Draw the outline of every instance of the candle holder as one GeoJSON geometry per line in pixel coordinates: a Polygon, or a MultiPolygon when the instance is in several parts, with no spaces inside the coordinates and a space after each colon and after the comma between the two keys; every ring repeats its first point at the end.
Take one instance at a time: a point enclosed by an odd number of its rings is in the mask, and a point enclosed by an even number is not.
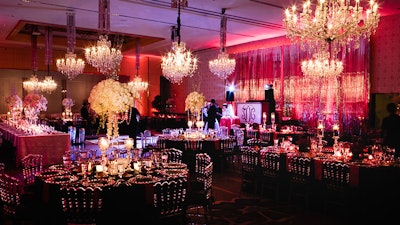
{"type": "Polygon", "coordinates": [[[189,130],[191,130],[193,125],[193,121],[189,120],[188,120],[187,124],[189,128],[189,130]]]}

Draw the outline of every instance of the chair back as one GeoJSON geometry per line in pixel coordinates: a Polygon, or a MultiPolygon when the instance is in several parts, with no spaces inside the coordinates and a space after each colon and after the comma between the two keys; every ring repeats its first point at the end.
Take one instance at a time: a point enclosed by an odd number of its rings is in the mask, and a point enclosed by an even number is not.
{"type": "Polygon", "coordinates": [[[205,173],[206,175],[206,168],[212,161],[211,162],[211,157],[206,153],[199,153],[195,155],[195,161],[196,159],[195,166],[195,174],[196,178],[198,176],[202,177],[205,173]]]}
{"type": "Polygon", "coordinates": [[[170,217],[174,217],[183,218],[185,208],[185,204],[187,187],[187,179],[184,177],[177,177],[177,178],[166,180],[162,180],[157,182],[153,184],[154,192],[153,199],[153,203],[156,214],[159,220],[167,219],[170,217]]]}
{"type": "Polygon", "coordinates": [[[42,171],[42,167],[43,155],[39,154],[29,154],[22,158],[22,169],[23,177],[25,185],[32,185],[35,181],[35,175],[40,172],[42,171]]]}
{"type": "Polygon", "coordinates": [[[23,193],[23,186],[20,181],[20,180],[14,177],[7,174],[3,174],[0,178],[0,196],[3,214],[11,216],[15,216],[18,208],[21,203],[21,197],[23,193]]]}
{"type": "Polygon", "coordinates": [[[241,149],[242,170],[242,172],[258,173],[259,169],[260,161],[260,151],[254,149],[248,146],[242,146],[241,149]]]}
{"type": "Polygon", "coordinates": [[[247,140],[247,145],[253,147],[257,146],[260,147],[262,146],[262,143],[260,139],[256,138],[251,138],[247,140]]]}
{"type": "Polygon", "coordinates": [[[225,153],[232,154],[234,150],[237,145],[237,141],[235,137],[234,136],[230,136],[226,138],[220,140],[220,148],[223,153],[225,153]]]}
{"type": "Polygon", "coordinates": [[[265,145],[272,145],[270,144],[274,142],[272,140],[271,142],[271,137],[273,137],[273,133],[269,132],[260,132],[260,138],[261,142],[265,145]]]}
{"type": "Polygon", "coordinates": [[[258,135],[259,131],[254,129],[247,129],[246,132],[247,139],[251,139],[253,138],[257,139],[259,138],[258,135]]]}
{"type": "Polygon", "coordinates": [[[160,149],[161,150],[166,148],[166,146],[167,138],[163,137],[164,136],[159,136],[157,139],[155,147],[156,149],[160,149]]]}
{"type": "Polygon", "coordinates": [[[171,162],[178,163],[182,163],[183,156],[183,152],[181,150],[174,148],[170,148],[166,149],[163,149],[162,152],[166,154],[168,156],[168,160],[166,161],[171,162]]]}
{"type": "Polygon", "coordinates": [[[288,158],[288,170],[289,178],[291,182],[301,183],[305,183],[309,182],[312,178],[313,170],[312,162],[311,158],[303,156],[297,155],[293,156],[288,158]]]}
{"type": "Polygon", "coordinates": [[[93,187],[71,186],[61,186],[60,189],[61,202],[63,210],[64,215],[67,223],[85,224],[92,223],[96,223],[96,219],[100,214],[102,210],[103,200],[102,195],[102,191],[103,191],[101,187],[93,187]]]}
{"type": "Polygon", "coordinates": [[[322,165],[323,172],[322,177],[322,181],[326,189],[334,191],[345,191],[349,188],[350,180],[350,166],[347,164],[342,162],[330,161],[324,161],[322,165]]]}
{"type": "Polygon", "coordinates": [[[280,156],[278,153],[263,151],[263,149],[260,153],[260,166],[262,175],[265,176],[277,177],[281,175],[281,167],[280,156]]]}
{"type": "Polygon", "coordinates": [[[202,149],[202,140],[186,140],[185,143],[185,150],[196,151],[201,151],[202,149]]]}

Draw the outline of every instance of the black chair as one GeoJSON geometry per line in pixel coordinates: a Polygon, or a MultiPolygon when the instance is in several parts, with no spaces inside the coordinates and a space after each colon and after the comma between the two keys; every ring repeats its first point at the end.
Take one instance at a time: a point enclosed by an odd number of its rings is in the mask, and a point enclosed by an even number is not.
{"type": "Polygon", "coordinates": [[[22,224],[25,222],[30,222],[35,221],[37,214],[35,209],[37,202],[30,196],[24,194],[24,186],[20,179],[14,177],[7,174],[2,174],[4,175],[0,175],[0,195],[2,216],[10,219],[16,224],[22,224]]]}
{"type": "Polygon", "coordinates": [[[153,185],[154,191],[154,196],[153,200],[154,208],[154,214],[152,218],[148,218],[151,220],[155,220],[150,224],[161,224],[182,225],[186,224],[185,213],[185,205],[187,190],[187,181],[186,177],[176,177],[172,179],[162,180],[157,182],[153,185]]]}
{"type": "Polygon", "coordinates": [[[169,149],[164,149],[162,150],[162,154],[166,154],[168,157],[167,162],[182,163],[183,158],[183,154],[182,150],[181,150],[174,148],[167,148],[169,149]]]}
{"type": "Polygon", "coordinates": [[[213,177],[213,163],[210,156],[206,153],[197,153],[196,156],[196,165],[194,174],[191,174],[190,187],[188,194],[186,215],[190,218],[202,218],[205,225],[211,220],[212,216],[212,207],[214,203],[214,198],[212,189],[213,177]]]}
{"type": "Polygon", "coordinates": [[[323,190],[322,195],[323,207],[324,213],[328,214],[331,213],[343,213],[347,216],[350,209],[354,208],[352,204],[354,204],[356,199],[356,195],[357,191],[350,186],[350,165],[344,162],[334,161],[324,161],[322,165],[322,185],[323,190]]]}
{"type": "Polygon", "coordinates": [[[29,154],[22,158],[22,171],[24,182],[25,185],[29,187],[33,185],[35,181],[35,175],[40,172],[42,171],[42,167],[43,155],[39,154],[29,154]]]}
{"type": "Polygon", "coordinates": [[[225,167],[230,166],[234,166],[235,161],[235,149],[237,146],[237,141],[236,137],[232,136],[227,137],[229,138],[221,139],[220,142],[220,147],[219,156],[221,171],[223,171],[225,167]]]}
{"type": "Polygon", "coordinates": [[[285,178],[284,175],[285,171],[284,166],[281,161],[281,156],[279,153],[264,151],[266,150],[261,150],[260,153],[260,194],[264,195],[269,191],[273,193],[275,197],[274,196],[275,201],[281,201],[281,191],[283,191],[285,178]]]}
{"type": "Polygon", "coordinates": [[[101,187],[94,187],[72,186],[60,186],[60,192],[61,202],[66,223],[69,224],[95,224],[102,211],[103,202],[102,197],[102,193],[103,191],[101,187]]]}
{"type": "Polygon", "coordinates": [[[288,157],[288,163],[287,161],[288,168],[289,188],[288,197],[289,203],[293,202],[293,200],[302,199],[304,200],[305,209],[309,209],[311,197],[316,190],[315,185],[314,178],[313,173],[314,175],[314,167],[313,160],[308,157],[300,155],[294,155],[296,156],[288,157]]]}
{"type": "Polygon", "coordinates": [[[260,178],[260,151],[253,148],[249,146],[242,146],[241,149],[241,174],[242,190],[246,192],[251,192],[255,193],[258,191],[258,187],[260,178]]]}

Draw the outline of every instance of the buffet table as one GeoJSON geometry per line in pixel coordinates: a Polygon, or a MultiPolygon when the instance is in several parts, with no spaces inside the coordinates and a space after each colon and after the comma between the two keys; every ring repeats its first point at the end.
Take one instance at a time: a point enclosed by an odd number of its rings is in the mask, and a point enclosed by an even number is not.
{"type": "Polygon", "coordinates": [[[15,156],[15,160],[17,167],[21,163],[21,159],[25,156],[29,154],[43,154],[43,164],[44,166],[58,163],[62,163],[62,155],[70,150],[70,138],[69,134],[55,131],[54,133],[48,134],[32,135],[24,133],[18,130],[3,123],[0,123],[0,130],[3,134],[3,138],[8,141],[16,148],[15,156]]]}

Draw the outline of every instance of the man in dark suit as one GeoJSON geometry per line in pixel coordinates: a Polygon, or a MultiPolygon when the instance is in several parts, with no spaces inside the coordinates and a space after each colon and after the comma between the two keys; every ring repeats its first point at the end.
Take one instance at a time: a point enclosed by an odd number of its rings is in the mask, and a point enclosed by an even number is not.
{"type": "Polygon", "coordinates": [[[136,148],[137,144],[137,136],[139,133],[139,132],[140,113],[136,107],[131,107],[130,111],[129,112],[129,117],[128,130],[128,134],[130,138],[133,138],[134,142],[134,148],[136,148]]]}
{"type": "Polygon", "coordinates": [[[218,129],[219,127],[219,121],[222,116],[222,110],[218,105],[215,100],[216,99],[211,99],[211,104],[208,109],[207,114],[207,128],[210,129],[218,129]]]}

